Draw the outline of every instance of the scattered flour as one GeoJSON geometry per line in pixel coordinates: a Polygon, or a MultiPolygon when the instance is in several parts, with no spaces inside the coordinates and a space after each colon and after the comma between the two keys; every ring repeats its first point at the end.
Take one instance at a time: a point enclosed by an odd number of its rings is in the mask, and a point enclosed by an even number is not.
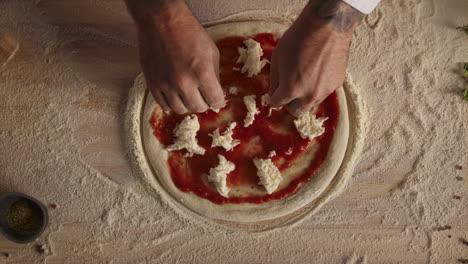
{"type": "MultiPolygon", "coordinates": [[[[455,170],[457,164],[466,166],[468,125],[465,121],[468,104],[460,99],[459,60],[468,61],[464,47],[467,37],[453,28],[464,23],[463,2],[412,1],[399,0],[383,2],[356,31],[352,47],[349,69],[357,85],[347,89],[350,111],[355,114],[350,123],[355,133],[363,133],[365,141],[351,137],[350,145],[357,152],[362,147],[362,156],[347,152],[345,164],[339,173],[353,173],[353,181],[341,196],[330,195],[309,206],[310,210],[305,216],[299,212],[287,220],[258,224],[213,223],[172,207],[143,187],[139,181],[137,165],[131,170],[127,155],[143,163],[123,145],[122,110],[127,99],[129,79],[138,71],[135,44],[123,42],[120,29],[134,32],[122,2],[109,4],[105,1],[77,1],[75,7],[92,16],[85,27],[74,26],[82,17],[57,14],[58,2],[51,1],[46,4],[23,1],[8,0],[0,2],[0,31],[17,34],[21,47],[0,73],[0,124],[0,148],[7,154],[0,157],[1,177],[0,192],[17,191],[28,193],[47,204],[58,203],[60,208],[49,211],[50,223],[46,232],[36,243],[13,248],[0,237],[0,251],[11,251],[10,263],[112,263],[117,260],[123,263],[221,262],[235,258],[236,262],[266,263],[271,262],[301,263],[313,257],[315,263],[451,263],[468,256],[459,238],[468,238],[467,209],[464,200],[468,195],[466,186],[467,170],[455,170]],[[91,21],[102,22],[110,17],[114,21],[125,20],[124,26],[94,29],[91,21]],[[34,249],[35,244],[45,244],[51,251],[40,256],[34,249]],[[367,119],[368,128],[360,126],[358,121],[367,119]],[[369,110],[362,106],[362,98],[367,102],[369,110]],[[132,59],[134,72],[129,74],[132,59]],[[125,55],[128,49],[133,49],[130,56],[125,55]],[[108,49],[121,51],[107,54],[108,49]],[[454,195],[462,196],[461,200],[454,199],[454,195]]],[[[233,2],[216,1],[216,8],[211,1],[189,1],[202,21],[219,18],[235,10],[233,2]]],[[[270,14],[292,17],[307,1],[280,4],[270,14]]],[[[246,1],[245,8],[253,10],[276,5],[263,1],[246,1]]],[[[344,188],[347,181],[337,180],[329,188],[344,188]]],[[[0,256],[0,263],[7,261],[0,256]]]]}

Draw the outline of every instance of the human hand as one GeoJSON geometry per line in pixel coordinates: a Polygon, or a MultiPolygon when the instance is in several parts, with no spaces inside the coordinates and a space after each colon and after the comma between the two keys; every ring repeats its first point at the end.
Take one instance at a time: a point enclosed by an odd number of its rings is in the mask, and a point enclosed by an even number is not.
{"type": "Polygon", "coordinates": [[[219,80],[219,51],[214,43],[183,1],[173,1],[173,2],[148,15],[142,20],[137,20],[139,39],[141,64],[148,88],[158,104],[166,111],[171,109],[180,115],[189,112],[203,112],[211,108],[219,109],[225,105],[224,96],[219,80]]]}
{"type": "Polygon", "coordinates": [[[345,3],[338,0],[311,1],[281,39],[272,56],[270,81],[270,104],[274,107],[285,106],[290,113],[296,116],[300,116],[308,112],[314,106],[320,103],[331,93],[343,84],[348,60],[348,52],[353,31],[359,20],[363,17],[361,13],[345,3]]]}

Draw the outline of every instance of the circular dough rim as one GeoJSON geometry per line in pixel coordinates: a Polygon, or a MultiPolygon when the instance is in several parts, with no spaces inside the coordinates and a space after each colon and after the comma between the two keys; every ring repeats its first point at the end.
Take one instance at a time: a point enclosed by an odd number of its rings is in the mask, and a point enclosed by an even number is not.
{"type": "MultiPolygon", "coordinates": [[[[166,165],[167,153],[159,142],[153,135],[151,126],[148,121],[155,103],[151,96],[146,96],[146,99],[142,98],[144,110],[142,117],[143,125],[140,132],[140,139],[143,143],[143,151],[154,163],[148,163],[155,176],[145,173],[145,179],[155,190],[166,192],[182,207],[204,217],[226,221],[247,222],[254,222],[275,219],[289,214],[298,210],[311,202],[321,194],[326,189],[337,173],[343,160],[346,149],[349,132],[348,114],[345,94],[342,87],[337,90],[340,107],[340,118],[326,159],[316,174],[295,193],[281,200],[258,204],[227,204],[220,206],[190,193],[181,192],[173,183],[166,165]]],[[[288,28],[284,25],[270,22],[238,22],[218,25],[208,28],[207,31],[214,40],[230,35],[241,35],[246,36],[264,32],[271,33],[278,37],[288,28]]],[[[145,83],[140,75],[135,82],[137,86],[145,83]]]]}

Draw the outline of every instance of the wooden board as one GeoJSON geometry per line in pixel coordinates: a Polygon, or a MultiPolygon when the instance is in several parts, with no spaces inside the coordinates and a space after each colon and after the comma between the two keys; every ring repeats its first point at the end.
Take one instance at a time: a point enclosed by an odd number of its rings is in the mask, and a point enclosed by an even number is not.
{"type": "MultiPolygon", "coordinates": [[[[138,56],[135,29],[121,0],[91,0],[83,1],[61,0],[40,0],[31,11],[35,16],[42,11],[41,19],[51,26],[59,28],[57,38],[68,43],[60,48],[69,58],[77,72],[89,82],[99,84],[87,96],[86,100],[77,100],[76,105],[76,113],[73,117],[85,123],[91,112],[110,117],[104,122],[91,121],[70,135],[65,131],[65,136],[72,136],[81,140],[85,147],[79,149],[76,155],[84,158],[90,170],[96,170],[109,179],[108,184],[119,184],[133,189],[139,182],[131,176],[131,169],[125,154],[122,131],[123,113],[129,88],[132,84],[135,76],[141,71],[138,64],[138,56]]],[[[353,217],[352,222],[360,224],[352,224],[345,219],[339,224],[316,226],[312,224],[297,227],[304,236],[316,234],[329,234],[328,240],[307,245],[311,253],[329,251],[329,263],[339,263],[354,255],[359,259],[382,260],[378,263],[427,263],[432,253],[428,250],[416,251],[409,250],[414,239],[427,242],[426,239],[418,239],[411,235],[403,235],[407,226],[411,221],[403,208],[395,208],[397,223],[389,223],[381,214],[364,210],[358,206],[372,199],[388,196],[391,190],[399,186],[415,160],[409,159],[407,163],[377,171],[370,176],[356,178],[342,195],[328,204],[324,210],[340,210],[353,217]],[[340,248],[353,243],[358,236],[365,240],[378,238],[377,243],[367,243],[357,244],[344,255],[337,254],[340,248]],[[395,253],[390,259],[382,259],[390,247],[395,253]]],[[[94,227],[92,222],[78,222],[65,218],[57,219],[52,216],[51,221],[61,228],[45,240],[54,240],[56,245],[51,254],[42,254],[35,251],[36,243],[25,245],[17,245],[0,236],[0,263],[66,263],[75,253],[66,244],[79,246],[90,241],[82,235],[81,230],[94,227]],[[11,254],[10,259],[2,256],[3,251],[11,254]]],[[[132,247],[120,247],[127,244],[127,239],[123,236],[118,245],[103,245],[95,253],[86,263],[101,263],[116,258],[125,259],[125,252],[130,251],[132,247]]],[[[29,118],[36,117],[37,113],[25,103],[18,103],[10,109],[9,114],[3,117],[5,129],[29,118]]],[[[34,63],[33,48],[37,43],[29,36],[18,36],[21,40],[21,51],[10,63],[34,63]]],[[[141,249],[138,253],[150,259],[157,258],[156,254],[180,254],[182,259],[189,259],[189,252],[199,250],[194,244],[186,247],[187,252],[168,253],[160,250],[160,244],[153,244],[141,249]]],[[[18,184],[12,181],[0,182],[0,192],[12,191],[35,192],[31,184],[18,184]]],[[[451,263],[462,256],[450,251],[441,252],[437,259],[443,261],[438,263],[451,263]]],[[[232,247],[221,235],[215,235],[212,244],[206,243],[199,246],[212,247],[232,247]]],[[[461,216],[449,224],[459,228],[458,232],[467,232],[467,220],[461,216]]],[[[362,159],[356,167],[355,176],[368,169],[375,161],[362,159]]],[[[455,232],[447,231],[443,232],[444,236],[452,235],[454,239],[447,239],[447,243],[453,243],[457,253],[459,244],[455,232]]],[[[184,237],[195,237],[201,234],[195,229],[180,230],[184,237]]],[[[156,234],[163,234],[168,226],[156,226],[151,229],[156,234]]],[[[136,234],[144,234],[147,229],[136,226],[130,230],[136,234]]],[[[28,96],[25,92],[17,96],[15,100],[27,102],[28,96]]],[[[29,159],[39,161],[42,154],[31,152],[29,159]]],[[[9,29],[14,33],[16,24],[6,24],[1,29],[9,29]]],[[[26,73],[24,78],[37,83],[45,81],[32,78],[26,73]]],[[[0,164],[8,166],[6,157],[0,157],[0,164]]],[[[36,174],[45,177],[50,171],[41,171],[36,174]]],[[[5,153],[9,153],[8,144],[3,144],[5,153]]],[[[239,251],[248,250],[244,245],[239,245],[239,251]]],[[[19,21],[17,26],[32,26],[19,21]]],[[[169,239],[165,247],[170,249],[171,243],[169,239]]],[[[10,97],[7,93],[0,102],[10,97]]],[[[82,208],[93,205],[91,201],[82,208]]],[[[253,261],[262,262],[262,258],[253,261]]],[[[193,262],[203,262],[199,259],[193,262]]]]}

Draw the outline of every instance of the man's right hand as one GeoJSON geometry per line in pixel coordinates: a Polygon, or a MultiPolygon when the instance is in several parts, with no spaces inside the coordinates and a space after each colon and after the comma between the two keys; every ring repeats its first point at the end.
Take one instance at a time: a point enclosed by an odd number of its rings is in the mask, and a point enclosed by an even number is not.
{"type": "MultiPolygon", "coordinates": [[[[138,18],[138,10],[131,10],[134,17],[137,22],[139,38],[141,64],[148,88],[159,105],[166,111],[173,110],[180,115],[189,112],[206,112],[210,107],[218,109],[225,105],[224,95],[219,80],[219,52],[216,46],[202,26],[193,15],[184,1],[175,0],[162,2],[157,8],[147,9],[143,11],[142,19],[138,18]]],[[[130,0],[127,0],[127,5],[131,8],[130,0]]]]}

